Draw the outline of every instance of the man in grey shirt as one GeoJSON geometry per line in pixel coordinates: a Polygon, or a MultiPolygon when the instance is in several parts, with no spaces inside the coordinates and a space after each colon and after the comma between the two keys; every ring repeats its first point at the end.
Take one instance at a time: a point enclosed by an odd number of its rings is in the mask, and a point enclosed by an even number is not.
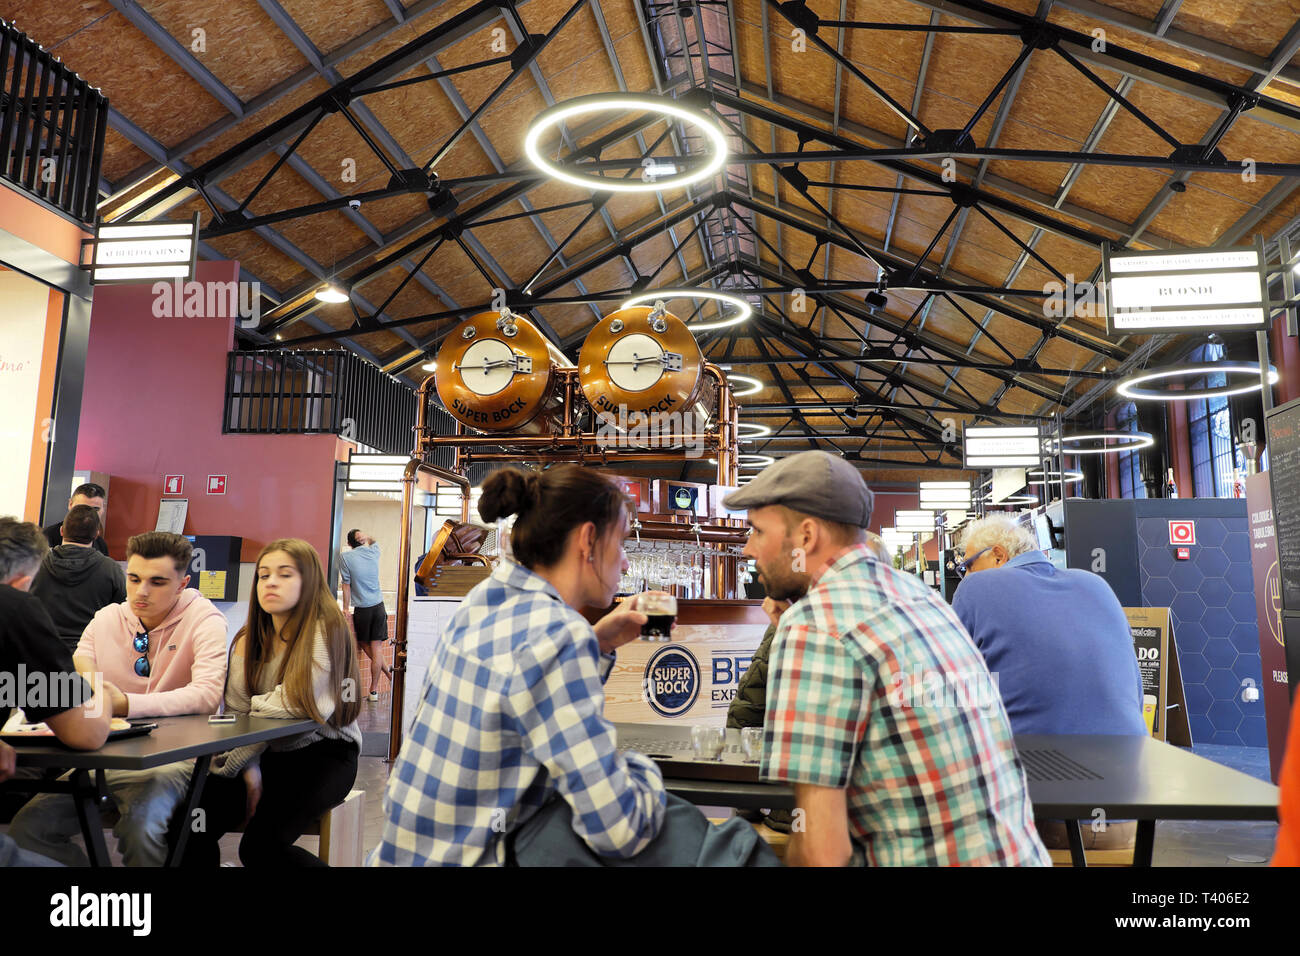
{"type": "Polygon", "coordinates": [[[344,613],[351,617],[357,642],[370,661],[370,677],[369,700],[379,701],[378,687],[381,672],[391,677],[392,669],[383,660],[383,642],[388,639],[387,616],[379,580],[379,547],[374,538],[357,529],[351,529],[346,537],[351,551],[340,553],[340,566],[344,613]]]}

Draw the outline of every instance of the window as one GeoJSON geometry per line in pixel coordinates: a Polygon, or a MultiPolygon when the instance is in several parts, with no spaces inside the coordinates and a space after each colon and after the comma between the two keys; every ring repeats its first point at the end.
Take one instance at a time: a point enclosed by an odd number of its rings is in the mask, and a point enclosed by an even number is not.
{"type": "MultiPolygon", "coordinates": [[[[1120,498],[1147,498],[1146,488],[1141,476],[1140,451],[1122,452],[1117,455],[1120,486],[1120,498]]],[[[1119,408],[1117,416],[1117,429],[1121,431],[1137,432],[1137,412],[1135,403],[1129,402],[1119,408]]]]}
{"type": "MultiPolygon", "coordinates": [[[[1224,397],[1193,400],[1188,403],[1189,433],[1195,492],[1195,497],[1233,497],[1236,461],[1228,400],[1224,397]]],[[[1208,344],[1193,351],[1188,358],[1189,365],[1217,361],[1225,357],[1223,344],[1208,344]]],[[[1189,389],[1217,388],[1227,384],[1226,376],[1222,371],[1202,376],[1190,383],[1189,389]]]]}

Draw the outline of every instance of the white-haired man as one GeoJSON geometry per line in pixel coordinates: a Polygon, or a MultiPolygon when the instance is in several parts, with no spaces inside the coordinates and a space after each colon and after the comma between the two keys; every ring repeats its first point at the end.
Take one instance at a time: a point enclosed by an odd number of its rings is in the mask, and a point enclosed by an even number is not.
{"type": "MultiPolygon", "coordinates": [[[[1056,568],[1040,550],[1031,531],[1011,516],[994,515],[970,524],[962,539],[964,554],[957,571],[966,576],[955,593],[952,607],[981,651],[991,673],[997,675],[999,688],[1014,734],[1087,734],[1142,735],[1147,732],[1142,713],[1142,686],[1128,621],[1117,598],[1102,578],[1085,570],[1056,568]]],[[[1093,849],[1125,846],[1131,839],[1132,825],[1115,824],[1102,835],[1084,828],[1093,849]]],[[[1065,846],[1064,829],[1058,824],[1041,828],[1048,847],[1065,846]]]]}

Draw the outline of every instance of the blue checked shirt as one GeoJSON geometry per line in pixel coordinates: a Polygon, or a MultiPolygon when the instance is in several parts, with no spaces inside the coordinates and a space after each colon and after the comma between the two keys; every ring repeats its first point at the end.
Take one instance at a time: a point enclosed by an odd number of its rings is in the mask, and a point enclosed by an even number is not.
{"type": "Polygon", "coordinates": [[[505,560],[488,578],[471,590],[437,642],[418,711],[393,768],[383,802],[386,819],[381,842],[367,862],[371,865],[503,865],[506,837],[558,793],[571,807],[574,831],[598,854],[627,858],[641,852],[660,832],[667,796],[659,770],[648,757],[617,751],[614,727],[603,717],[603,683],[613,663],[613,655],[602,656],[594,629],[540,575],[505,560]]]}

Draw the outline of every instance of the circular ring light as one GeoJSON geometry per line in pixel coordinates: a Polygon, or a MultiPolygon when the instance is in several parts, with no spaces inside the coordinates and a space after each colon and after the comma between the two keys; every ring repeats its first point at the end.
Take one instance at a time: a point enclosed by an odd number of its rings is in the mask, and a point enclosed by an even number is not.
{"type": "Polygon", "coordinates": [[[524,142],[525,153],[533,164],[555,179],[589,189],[628,192],[649,192],[675,189],[710,177],[724,165],[729,151],[726,139],[721,129],[701,113],[685,108],[670,98],[639,94],[592,94],[575,98],[546,109],[538,115],[528,130],[524,142]],[[544,133],[570,118],[612,109],[637,110],[656,113],[662,116],[687,122],[702,132],[713,143],[713,155],[709,162],[694,171],[651,181],[626,179],[618,180],[598,175],[582,175],[569,172],[542,156],[538,143],[544,133]]]}
{"type": "Polygon", "coordinates": [[[1037,505],[1041,502],[1037,497],[1025,495],[1013,495],[1006,498],[999,502],[995,503],[986,500],[985,507],[996,507],[1020,505],[1024,504],[1037,505]]]}
{"type": "MultiPolygon", "coordinates": [[[[1046,478],[1040,477],[1034,480],[1029,480],[1025,483],[1030,486],[1039,485],[1049,482],[1059,482],[1061,478],[1061,471],[1049,472],[1046,478]]],[[[1067,470],[1064,475],[1064,482],[1071,483],[1082,481],[1084,477],[1082,471],[1067,470]]],[[[1026,478],[1036,475],[1043,476],[1043,469],[1034,469],[1026,472],[1026,478]]]]}
{"type": "MultiPolygon", "coordinates": [[[[1226,385],[1221,387],[1179,391],[1157,388],[1139,388],[1143,383],[1172,378],[1179,378],[1207,373],[1244,374],[1259,377],[1259,366],[1245,363],[1210,363],[1166,368],[1140,374],[1119,383],[1116,390],[1122,396],[1136,400],[1185,401],[1215,397],[1224,397],[1252,392],[1261,388],[1261,383],[1239,386],[1226,385]]],[[[1276,384],[1280,377],[1275,367],[1269,366],[1268,385],[1276,384]]]]}
{"type": "Polygon", "coordinates": [[[738,439],[743,440],[752,440],[771,435],[773,430],[769,427],[758,423],[741,422],[737,422],[736,427],[738,430],[738,439]],[[740,432],[739,429],[755,429],[755,431],[745,432],[740,432]]]}
{"type": "MultiPolygon", "coordinates": [[[[1154,438],[1149,432],[1112,432],[1070,435],[1063,436],[1060,443],[1060,450],[1069,455],[1103,454],[1133,451],[1154,445],[1154,438]],[[1069,447],[1069,443],[1076,443],[1086,441],[1100,441],[1104,444],[1100,447],[1069,447]],[[1110,441],[1121,441],[1125,444],[1112,445],[1105,444],[1110,441]]],[[[1053,445],[1059,444],[1053,439],[1053,445]]]]}
{"type": "Polygon", "coordinates": [[[731,293],[707,289],[662,289],[642,293],[625,300],[619,307],[623,309],[678,297],[710,299],[731,305],[737,309],[737,314],[716,322],[689,324],[685,326],[693,333],[728,327],[745,321],[751,316],[753,309],[747,301],[731,293]]]}
{"type": "MultiPolygon", "coordinates": [[[[737,468],[742,468],[765,467],[775,463],[775,458],[771,456],[753,453],[738,453],[736,457],[737,459],[737,468]],[[745,462],[740,459],[758,459],[745,462]]],[[[708,461],[708,464],[717,465],[717,459],[711,457],[708,461]]]]}
{"type": "Polygon", "coordinates": [[[743,397],[759,393],[766,387],[761,381],[755,378],[737,373],[733,373],[728,370],[727,375],[728,382],[740,382],[751,387],[746,391],[737,391],[733,390],[732,394],[733,398],[743,397]]]}

